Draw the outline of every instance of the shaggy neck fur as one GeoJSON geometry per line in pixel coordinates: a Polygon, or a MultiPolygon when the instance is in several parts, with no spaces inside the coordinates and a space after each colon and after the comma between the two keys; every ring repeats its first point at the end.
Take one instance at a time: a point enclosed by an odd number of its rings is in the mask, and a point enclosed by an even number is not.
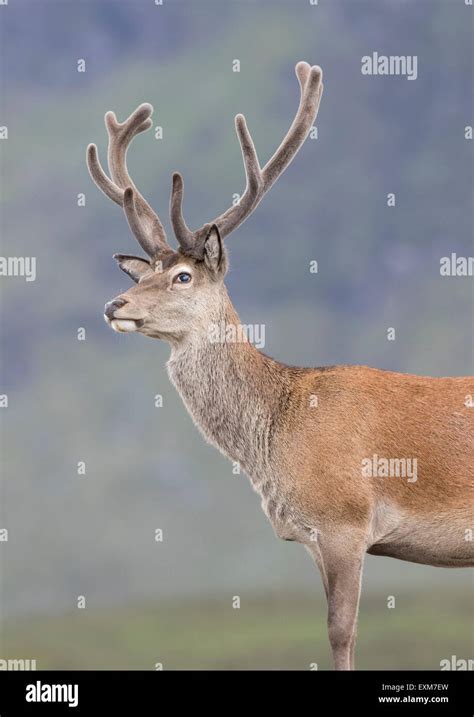
{"type": "MultiPolygon", "coordinates": [[[[170,378],[180,394],[191,416],[208,441],[219,448],[226,456],[239,463],[255,484],[267,474],[271,465],[275,434],[281,425],[290,394],[290,383],[286,367],[265,356],[247,341],[211,343],[207,332],[202,331],[186,341],[174,346],[167,365],[170,378]]],[[[227,296],[221,307],[217,307],[213,321],[219,325],[239,326],[239,319],[227,296]]]]}

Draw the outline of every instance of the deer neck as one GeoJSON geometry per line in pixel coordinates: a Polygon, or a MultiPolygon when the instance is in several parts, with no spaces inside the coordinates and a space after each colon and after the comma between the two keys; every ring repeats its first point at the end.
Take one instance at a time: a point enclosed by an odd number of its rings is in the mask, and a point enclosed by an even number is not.
{"type": "Polygon", "coordinates": [[[275,431],[281,417],[279,409],[285,382],[278,375],[284,371],[283,366],[263,355],[243,337],[238,315],[228,299],[213,317],[212,326],[218,329],[212,341],[207,331],[173,347],[167,366],[170,378],[180,394],[192,418],[207,440],[233,461],[237,461],[254,482],[262,478],[271,468],[275,431]]]}

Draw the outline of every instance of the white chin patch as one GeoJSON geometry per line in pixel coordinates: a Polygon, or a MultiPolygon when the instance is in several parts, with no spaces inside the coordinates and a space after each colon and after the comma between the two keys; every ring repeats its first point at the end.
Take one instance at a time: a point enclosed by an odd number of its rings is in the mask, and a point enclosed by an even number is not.
{"type": "Polygon", "coordinates": [[[137,325],[135,321],[131,320],[127,320],[113,319],[111,322],[111,326],[115,332],[132,332],[137,331],[137,325]]]}

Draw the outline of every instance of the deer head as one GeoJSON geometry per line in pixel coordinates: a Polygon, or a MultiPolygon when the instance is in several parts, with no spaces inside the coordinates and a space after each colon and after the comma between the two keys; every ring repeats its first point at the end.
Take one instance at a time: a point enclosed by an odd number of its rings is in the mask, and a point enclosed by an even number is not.
{"type": "Polygon", "coordinates": [[[316,117],[323,89],[321,68],[300,62],[295,66],[301,95],[296,116],[280,146],[262,169],[243,114],[236,116],[235,123],[246,173],[246,188],[238,204],[232,206],[217,218],[194,231],[187,226],[182,213],[183,180],[179,172],[173,175],[170,208],[171,222],[179,247],[175,251],[169,246],[161,220],[137,189],[129,175],[126,162],[127,148],[134,137],[152,126],[151,116],[153,109],[150,104],[142,104],[121,124],[112,111],[104,116],[109,138],[108,161],[110,177],[104,172],[99,161],[96,144],[88,145],[87,160],[90,173],[97,186],[124,210],[129,226],[148,258],[117,254],[113,255],[121,268],[137,285],[106,304],[104,317],[114,330],[123,332],[138,331],[148,336],[175,342],[197,331],[205,330],[227,298],[224,279],[227,268],[227,258],[223,240],[253,212],[263,197],[289,164],[305,140],[316,117]]]}

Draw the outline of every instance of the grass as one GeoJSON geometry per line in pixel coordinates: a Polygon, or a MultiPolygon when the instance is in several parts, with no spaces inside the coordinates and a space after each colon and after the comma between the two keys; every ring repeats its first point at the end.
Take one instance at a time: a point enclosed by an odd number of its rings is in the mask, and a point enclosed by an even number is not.
{"type": "MultiPolygon", "coordinates": [[[[308,670],[313,662],[321,669],[331,669],[331,659],[325,624],[326,607],[322,601],[299,597],[271,598],[242,603],[240,609],[233,609],[231,600],[201,600],[96,611],[86,609],[59,616],[33,618],[7,622],[2,631],[1,658],[36,658],[38,669],[155,669],[156,663],[162,663],[164,669],[285,669],[308,670]]],[[[359,619],[357,663],[359,669],[439,669],[440,660],[456,655],[464,658],[473,657],[472,608],[468,595],[419,593],[398,595],[395,609],[388,609],[385,596],[364,598],[359,619]]]]}

